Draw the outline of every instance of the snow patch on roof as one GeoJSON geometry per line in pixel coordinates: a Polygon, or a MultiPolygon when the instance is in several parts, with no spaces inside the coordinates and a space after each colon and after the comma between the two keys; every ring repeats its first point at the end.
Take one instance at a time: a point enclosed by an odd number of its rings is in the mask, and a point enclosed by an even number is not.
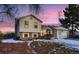
{"type": "Polygon", "coordinates": [[[63,27],[54,27],[55,29],[62,30],[69,30],[63,27]]]}

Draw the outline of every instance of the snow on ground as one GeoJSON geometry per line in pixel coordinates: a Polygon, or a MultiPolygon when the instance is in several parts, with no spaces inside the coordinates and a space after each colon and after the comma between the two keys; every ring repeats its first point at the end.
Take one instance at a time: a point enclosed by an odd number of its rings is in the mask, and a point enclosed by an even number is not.
{"type": "Polygon", "coordinates": [[[3,43],[23,43],[24,41],[19,40],[9,39],[5,39],[0,41],[3,43]]]}
{"type": "Polygon", "coordinates": [[[64,45],[68,47],[78,49],[79,51],[79,41],[75,39],[74,40],[68,39],[59,39],[58,41],[64,45]]]}
{"type": "MultiPolygon", "coordinates": [[[[62,44],[66,46],[66,47],[78,49],[79,51],[79,42],[77,38],[77,40],[75,39],[71,40],[73,39],[56,39],[52,38],[51,40],[39,39],[30,41],[26,41],[27,42],[29,47],[30,47],[30,44],[34,41],[40,41],[44,42],[53,43],[53,42],[62,44]]],[[[5,39],[0,41],[3,43],[21,43],[26,42],[24,41],[11,39],[5,39]]]]}
{"type": "Polygon", "coordinates": [[[34,41],[27,41],[29,48],[30,46],[30,44],[34,41]]]}
{"type": "Polygon", "coordinates": [[[38,39],[40,40],[34,40],[36,41],[40,41],[53,43],[53,42],[65,45],[65,46],[70,48],[74,48],[78,50],[79,50],[79,40],[77,39],[72,39],[74,40],[70,39],[56,39],[46,40],[42,40],[38,39]]]}
{"type": "Polygon", "coordinates": [[[53,39],[52,38],[53,42],[57,42],[66,46],[67,47],[71,48],[75,48],[75,49],[79,50],[79,40],[77,39],[53,39]]]}

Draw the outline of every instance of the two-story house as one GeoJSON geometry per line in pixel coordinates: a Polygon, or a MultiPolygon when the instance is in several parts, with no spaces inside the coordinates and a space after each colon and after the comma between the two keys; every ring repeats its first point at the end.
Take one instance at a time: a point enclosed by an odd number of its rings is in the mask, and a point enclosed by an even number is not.
{"type": "Polygon", "coordinates": [[[20,38],[20,39],[25,40],[35,38],[39,38],[37,37],[41,36],[41,30],[42,24],[41,23],[43,22],[36,17],[32,15],[27,15],[29,16],[24,16],[19,18],[18,20],[20,20],[18,22],[19,26],[18,24],[17,36],[21,37],[20,38]]]}
{"type": "Polygon", "coordinates": [[[65,28],[61,27],[56,27],[58,26],[54,27],[56,26],[45,26],[41,24],[42,22],[42,21],[33,15],[27,15],[29,16],[24,16],[19,18],[18,20],[17,18],[17,22],[15,22],[16,25],[15,26],[16,36],[20,38],[22,40],[35,39],[36,38],[43,37],[47,36],[46,37],[50,36],[55,38],[59,38],[57,39],[62,38],[68,38],[69,36],[69,30],[65,28]]]}

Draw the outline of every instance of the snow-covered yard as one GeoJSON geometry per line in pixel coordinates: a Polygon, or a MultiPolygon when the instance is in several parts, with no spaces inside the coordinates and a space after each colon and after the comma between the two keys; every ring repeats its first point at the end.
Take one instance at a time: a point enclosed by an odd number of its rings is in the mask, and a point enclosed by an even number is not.
{"type": "Polygon", "coordinates": [[[9,39],[4,39],[0,41],[3,43],[23,43],[24,41],[19,40],[9,39]]]}
{"type": "Polygon", "coordinates": [[[62,44],[70,48],[74,48],[78,50],[79,50],[79,41],[75,39],[71,40],[73,39],[59,39],[54,41],[57,41],[62,44]]]}
{"type": "MultiPolygon", "coordinates": [[[[43,39],[44,40],[38,39],[39,40],[26,41],[27,42],[29,47],[30,45],[33,41],[39,41],[52,43],[54,43],[52,42],[56,43],[54,42],[62,44],[67,47],[71,48],[75,48],[75,49],[79,50],[79,41],[74,39],[73,40],[71,39],[54,39],[52,38],[51,40],[47,40],[43,39]]],[[[25,41],[17,40],[10,39],[6,39],[1,41],[3,43],[24,43],[25,41]]]]}

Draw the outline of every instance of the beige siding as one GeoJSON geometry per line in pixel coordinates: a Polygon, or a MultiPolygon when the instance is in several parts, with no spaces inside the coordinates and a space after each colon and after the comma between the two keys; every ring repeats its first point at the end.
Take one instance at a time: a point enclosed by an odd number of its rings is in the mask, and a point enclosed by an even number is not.
{"type": "Polygon", "coordinates": [[[32,16],[28,16],[29,17],[22,18],[20,21],[19,32],[40,32],[41,30],[41,22],[32,17],[32,16]],[[29,27],[27,28],[28,27],[24,27],[24,21],[29,21],[29,27]],[[38,24],[38,28],[36,30],[34,27],[34,22],[37,22],[38,24]],[[33,18],[31,20],[31,17],[33,18]]]}
{"type": "Polygon", "coordinates": [[[41,32],[41,22],[35,18],[31,16],[29,16],[27,17],[21,18],[19,22],[19,29],[20,39],[25,40],[31,39],[34,38],[37,38],[41,35],[39,35],[41,32]],[[29,22],[28,23],[28,27],[26,27],[27,25],[23,24],[26,22],[24,21],[28,21],[25,23],[29,22]],[[34,25],[39,25],[38,26],[38,28],[34,28],[34,25]],[[28,33],[28,37],[24,35],[27,35],[28,33]],[[35,23],[36,23],[37,24],[35,24],[35,23]],[[35,36],[36,36],[37,37],[35,37],[35,36]]]}

